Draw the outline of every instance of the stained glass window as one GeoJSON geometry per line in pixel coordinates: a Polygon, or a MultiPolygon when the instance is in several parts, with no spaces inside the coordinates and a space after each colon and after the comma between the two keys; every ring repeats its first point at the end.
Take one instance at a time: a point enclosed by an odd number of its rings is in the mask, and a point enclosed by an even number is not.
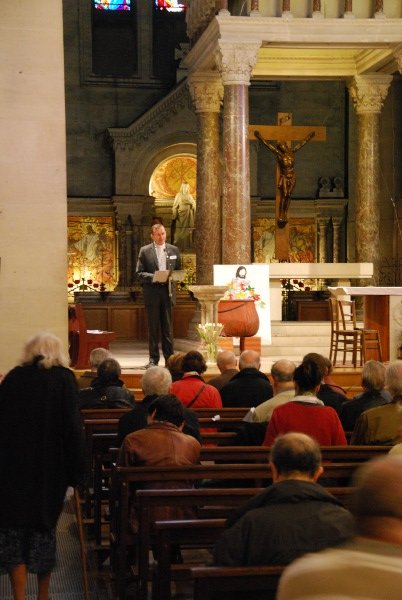
{"type": "Polygon", "coordinates": [[[179,0],[155,0],[155,6],[158,10],[170,12],[183,12],[186,10],[186,6],[179,0]]]}
{"type": "Polygon", "coordinates": [[[103,10],[118,11],[124,10],[126,11],[130,11],[131,0],[93,0],[93,4],[95,9],[103,10]]]}

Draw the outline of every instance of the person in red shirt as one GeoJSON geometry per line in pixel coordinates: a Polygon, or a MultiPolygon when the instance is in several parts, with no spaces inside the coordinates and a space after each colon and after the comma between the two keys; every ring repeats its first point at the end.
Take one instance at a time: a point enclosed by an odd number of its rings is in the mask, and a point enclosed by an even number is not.
{"type": "Polygon", "coordinates": [[[202,354],[197,351],[190,351],[183,357],[182,368],[184,374],[180,380],[173,382],[171,392],[179,398],[185,407],[190,408],[208,407],[215,408],[222,408],[222,403],[220,393],[216,388],[206,383],[200,374],[206,372],[206,363],[202,354]]]}
{"type": "Polygon", "coordinates": [[[295,397],[288,402],[274,409],[271,419],[268,424],[263,446],[271,446],[278,435],[290,432],[301,432],[311,436],[322,446],[337,445],[347,445],[346,437],[339,418],[336,412],[332,407],[326,406],[316,397],[324,374],[316,362],[306,359],[295,369],[294,378],[296,393],[295,397]]]}

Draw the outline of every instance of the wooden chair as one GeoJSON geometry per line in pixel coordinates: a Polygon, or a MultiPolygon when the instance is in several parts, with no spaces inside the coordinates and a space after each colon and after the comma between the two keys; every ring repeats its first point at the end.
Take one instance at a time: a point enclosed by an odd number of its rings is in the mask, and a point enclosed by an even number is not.
{"type": "Polygon", "coordinates": [[[330,298],[331,333],[330,352],[330,359],[334,366],[336,366],[338,352],[343,353],[343,360],[342,365],[346,365],[346,353],[352,353],[352,366],[357,367],[357,358],[359,353],[360,367],[367,359],[368,351],[375,351],[377,354],[377,359],[382,363],[382,351],[379,331],[377,330],[357,327],[355,302],[350,300],[338,300],[334,298],[330,298]]]}
{"type": "Polygon", "coordinates": [[[115,332],[98,330],[88,330],[86,324],[83,308],[82,304],[69,305],[69,323],[70,345],[70,355],[71,365],[77,369],[85,369],[89,367],[89,356],[92,350],[99,347],[109,349],[110,342],[114,341],[116,336],[115,332]],[[75,326],[78,329],[74,330],[75,326]]]}
{"type": "Polygon", "coordinates": [[[352,366],[357,367],[357,353],[360,352],[360,365],[362,365],[362,361],[361,330],[357,330],[354,306],[354,302],[350,301],[340,301],[335,298],[329,298],[330,311],[331,331],[330,354],[329,358],[333,365],[336,366],[338,352],[343,353],[343,360],[342,365],[346,365],[346,357],[347,353],[352,353],[352,366]]]}

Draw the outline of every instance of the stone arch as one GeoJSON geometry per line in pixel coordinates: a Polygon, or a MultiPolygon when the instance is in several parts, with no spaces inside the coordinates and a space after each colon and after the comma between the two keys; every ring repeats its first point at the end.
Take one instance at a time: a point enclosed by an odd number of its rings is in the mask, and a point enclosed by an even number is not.
{"type": "Polygon", "coordinates": [[[170,158],[176,156],[185,155],[197,157],[196,144],[194,141],[180,140],[172,143],[172,135],[167,138],[158,140],[158,148],[155,152],[155,139],[153,146],[146,152],[139,153],[133,166],[131,174],[130,183],[131,193],[140,193],[144,195],[149,195],[149,184],[153,174],[160,164],[170,158]]]}

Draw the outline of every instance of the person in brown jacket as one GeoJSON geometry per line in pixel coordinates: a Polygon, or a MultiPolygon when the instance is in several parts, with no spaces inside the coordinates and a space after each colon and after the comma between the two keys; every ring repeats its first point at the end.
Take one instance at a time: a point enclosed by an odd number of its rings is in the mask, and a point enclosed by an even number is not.
{"type": "Polygon", "coordinates": [[[173,395],[165,395],[157,398],[149,407],[149,419],[150,423],[147,428],[138,430],[126,436],[120,450],[119,457],[119,464],[123,466],[160,466],[193,464],[199,462],[200,444],[194,437],[184,434],[182,430],[184,422],[183,413],[183,404],[173,395]]]}
{"type": "MultiPolygon", "coordinates": [[[[182,432],[183,424],[183,404],[173,395],[164,395],[157,398],[149,407],[149,418],[150,424],[146,428],[138,430],[126,436],[120,450],[118,461],[120,466],[150,466],[154,467],[161,466],[195,464],[199,462],[201,445],[195,438],[182,432]]],[[[153,520],[164,519],[178,519],[186,516],[182,509],[172,508],[155,508],[152,515],[153,520]]],[[[146,488],[162,489],[171,489],[187,487],[191,487],[191,483],[170,481],[165,479],[163,481],[150,483],[146,488]]],[[[131,510],[131,522],[134,529],[136,528],[136,514],[131,510]]]]}

